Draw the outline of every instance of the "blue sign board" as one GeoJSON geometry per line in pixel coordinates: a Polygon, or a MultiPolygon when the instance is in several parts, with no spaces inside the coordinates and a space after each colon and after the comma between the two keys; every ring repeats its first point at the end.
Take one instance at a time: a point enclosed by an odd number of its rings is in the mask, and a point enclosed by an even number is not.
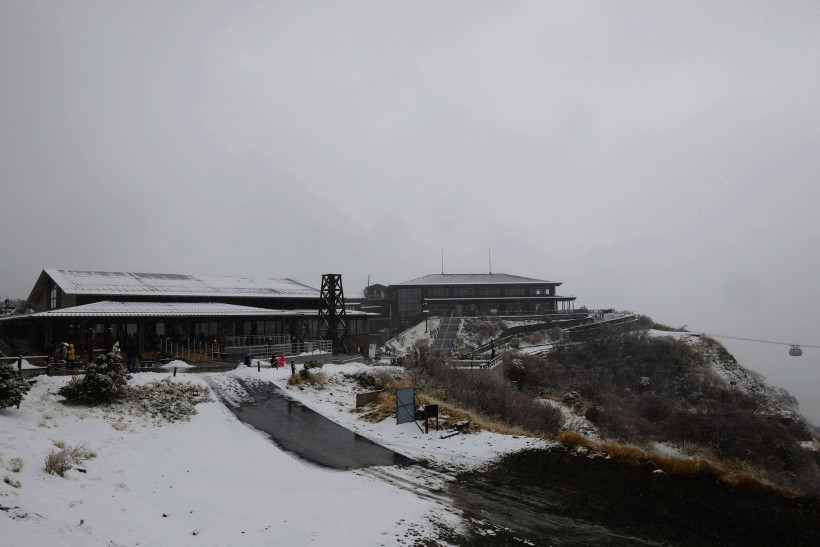
{"type": "Polygon", "coordinates": [[[396,411],[397,425],[404,423],[415,421],[416,401],[414,386],[407,388],[401,388],[396,390],[396,399],[397,403],[396,411]]]}

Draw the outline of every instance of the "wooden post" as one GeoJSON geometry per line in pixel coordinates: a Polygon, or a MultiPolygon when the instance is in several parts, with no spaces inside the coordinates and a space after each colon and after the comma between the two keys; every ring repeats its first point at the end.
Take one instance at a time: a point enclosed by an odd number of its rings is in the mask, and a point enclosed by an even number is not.
{"type": "Polygon", "coordinates": [[[89,364],[93,362],[94,342],[94,332],[93,328],[89,328],[87,332],[88,346],[88,362],[89,364]]]}
{"type": "Polygon", "coordinates": [[[257,364],[258,372],[261,372],[261,361],[259,360],[258,359],[257,364]]]}

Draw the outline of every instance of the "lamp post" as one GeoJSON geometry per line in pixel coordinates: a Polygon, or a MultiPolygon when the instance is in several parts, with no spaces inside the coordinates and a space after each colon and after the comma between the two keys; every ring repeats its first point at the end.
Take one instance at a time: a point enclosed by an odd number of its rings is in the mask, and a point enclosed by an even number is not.
{"type": "Polygon", "coordinates": [[[424,314],[425,322],[425,334],[429,333],[428,332],[428,321],[429,311],[428,304],[426,300],[424,300],[422,306],[422,313],[424,314]]]}

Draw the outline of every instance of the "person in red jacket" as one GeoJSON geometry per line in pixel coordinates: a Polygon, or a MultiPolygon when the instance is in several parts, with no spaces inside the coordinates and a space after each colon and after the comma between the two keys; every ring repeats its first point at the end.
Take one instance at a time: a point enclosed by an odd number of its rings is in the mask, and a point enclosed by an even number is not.
{"type": "Polygon", "coordinates": [[[278,360],[278,366],[280,367],[284,367],[285,365],[285,358],[284,354],[280,354],[280,356],[278,360]]]}

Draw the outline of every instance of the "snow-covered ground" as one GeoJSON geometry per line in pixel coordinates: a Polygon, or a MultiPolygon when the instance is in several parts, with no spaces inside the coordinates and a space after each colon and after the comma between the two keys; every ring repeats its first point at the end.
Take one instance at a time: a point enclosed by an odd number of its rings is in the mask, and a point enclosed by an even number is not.
{"type": "MultiPolygon", "coordinates": [[[[0,542],[4,545],[331,545],[398,545],[414,543],[415,538],[435,538],[439,527],[460,530],[459,515],[436,490],[435,482],[448,481],[451,472],[484,464],[501,453],[542,445],[545,441],[482,432],[442,439],[440,433],[422,434],[413,423],[396,426],[394,418],[376,424],[361,420],[354,410],[356,387],[344,377],[368,365],[354,364],[324,366],[328,381],[325,388],[288,388],[290,395],[348,428],[408,456],[437,462],[444,473],[429,471],[417,466],[340,472],[317,468],[283,452],[258,432],[240,423],[220,402],[197,404],[198,413],[190,421],[156,426],[150,420],[105,409],[63,405],[56,391],[69,377],[40,377],[19,408],[0,409],[0,472],[7,480],[0,484],[0,542]],[[44,472],[44,460],[56,445],[83,446],[97,454],[60,477],[44,472]]],[[[235,372],[210,374],[218,382],[229,382],[232,374],[251,382],[273,382],[285,386],[290,369],[239,367],[235,372]]],[[[186,374],[180,362],[175,380],[206,385],[202,375],[186,374]]],[[[169,377],[169,373],[134,374],[133,382],[142,383],[169,377]]]]}
{"type": "Polygon", "coordinates": [[[394,350],[398,353],[406,353],[418,340],[424,340],[431,341],[435,336],[435,334],[441,322],[441,318],[437,317],[433,317],[428,319],[425,330],[425,322],[422,321],[404,331],[386,343],[387,350],[394,350]]]}

